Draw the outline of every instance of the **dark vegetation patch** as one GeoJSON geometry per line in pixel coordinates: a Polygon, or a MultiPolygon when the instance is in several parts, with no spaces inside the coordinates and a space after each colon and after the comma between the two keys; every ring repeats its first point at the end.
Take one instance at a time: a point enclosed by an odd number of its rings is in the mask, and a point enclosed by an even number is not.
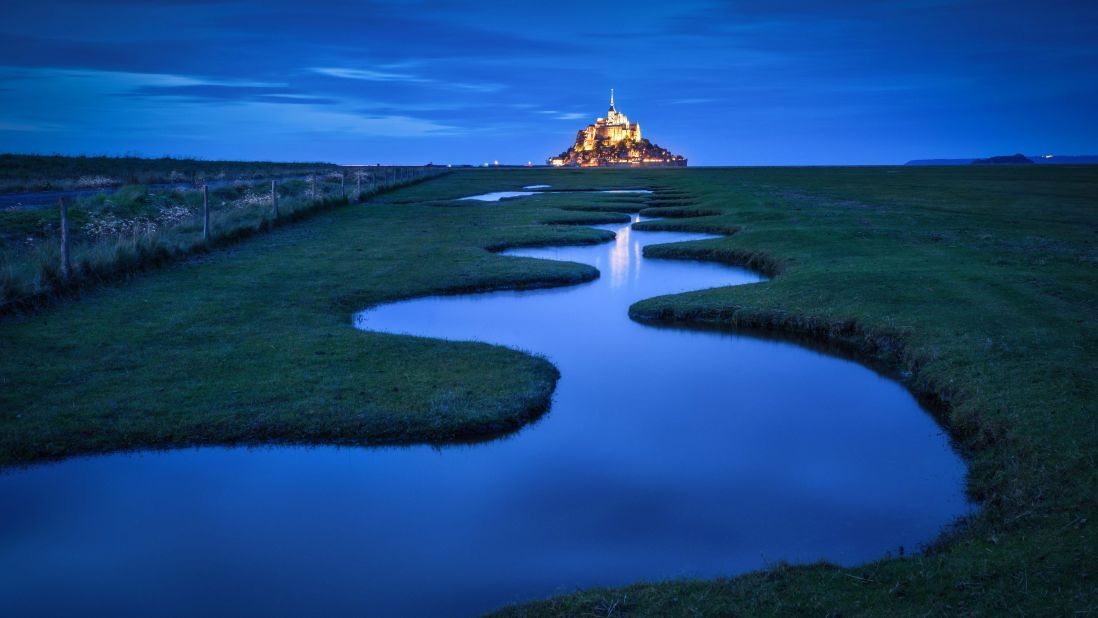
{"type": "Polygon", "coordinates": [[[721,211],[701,208],[675,207],[647,207],[640,211],[641,215],[647,217],[674,218],[688,218],[712,216],[723,214],[721,211]]]}
{"type": "Polygon", "coordinates": [[[619,202],[615,203],[604,203],[560,206],[559,209],[567,211],[580,211],[610,213],[638,213],[646,207],[644,203],[619,202]]]}
{"type": "Polygon", "coordinates": [[[655,208],[665,207],[670,208],[696,206],[696,201],[687,197],[669,197],[662,193],[658,193],[653,199],[648,200],[648,206],[655,208]]]}
{"type": "MultiPolygon", "coordinates": [[[[488,245],[484,248],[491,252],[502,252],[509,249],[554,246],[578,246],[599,244],[613,240],[615,236],[613,232],[602,230],[581,230],[575,233],[565,227],[559,229],[558,235],[554,237],[533,237],[523,240],[506,240],[488,245]]],[[[582,280],[589,280],[599,276],[596,269],[593,275],[582,280]]],[[[573,225],[568,223],[556,224],[566,226],[573,225]]],[[[589,225],[593,223],[584,222],[589,225]]]]}
{"type": "Polygon", "coordinates": [[[599,225],[604,224],[627,223],[632,220],[628,214],[620,214],[612,212],[592,214],[586,216],[562,217],[552,219],[544,222],[548,224],[569,225],[599,225]]]}
{"type": "MultiPolygon", "coordinates": [[[[758,272],[768,277],[774,277],[780,274],[784,268],[783,264],[772,256],[764,252],[740,250],[728,247],[720,243],[704,241],[697,241],[688,243],[669,243],[644,247],[644,256],[656,258],[710,261],[745,267],[758,272]]],[[[723,234],[727,235],[736,232],[735,228],[724,228],[715,225],[711,227],[702,225],[699,229],[708,233],[723,234]]],[[[672,232],[671,228],[664,228],[672,232]]],[[[653,229],[648,227],[640,229],[653,229]]]]}

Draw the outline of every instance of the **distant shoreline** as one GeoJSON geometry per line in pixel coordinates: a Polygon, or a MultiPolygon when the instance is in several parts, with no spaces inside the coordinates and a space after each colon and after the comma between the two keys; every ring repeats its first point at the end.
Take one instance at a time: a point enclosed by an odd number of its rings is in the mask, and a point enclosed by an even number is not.
{"type": "MultiPolygon", "coordinates": [[[[1057,165],[1098,164],[1098,155],[1025,155],[1030,162],[1043,165],[1057,165]]],[[[910,166],[957,166],[970,165],[983,159],[977,157],[967,158],[917,159],[909,161],[903,165],[910,166]]]]}

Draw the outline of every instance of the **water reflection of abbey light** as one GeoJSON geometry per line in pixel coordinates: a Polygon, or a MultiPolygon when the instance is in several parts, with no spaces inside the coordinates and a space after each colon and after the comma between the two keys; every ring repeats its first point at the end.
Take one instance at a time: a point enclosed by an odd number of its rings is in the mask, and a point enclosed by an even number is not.
{"type": "Polygon", "coordinates": [[[639,276],[641,261],[640,245],[631,239],[631,224],[639,221],[639,216],[635,216],[632,220],[630,225],[616,231],[614,245],[610,252],[610,287],[615,288],[620,288],[630,279],[635,281],[639,276]]]}
{"type": "Polygon", "coordinates": [[[607,167],[687,166],[687,160],[680,155],[675,155],[642,137],[639,123],[631,123],[626,115],[616,110],[612,89],[607,118],[597,118],[596,122],[579,131],[574,145],[560,155],[549,159],[548,163],[553,166],[607,167]]]}

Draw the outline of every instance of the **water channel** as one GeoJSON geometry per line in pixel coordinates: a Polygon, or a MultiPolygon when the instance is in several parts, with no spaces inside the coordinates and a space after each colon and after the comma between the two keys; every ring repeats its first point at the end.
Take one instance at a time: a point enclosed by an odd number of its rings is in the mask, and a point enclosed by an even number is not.
{"type": "Polygon", "coordinates": [[[367,449],[318,447],[208,448],[82,458],[0,474],[0,602],[11,615],[103,614],[126,615],[262,614],[267,615],[471,615],[510,603],[589,587],[669,578],[732,575],[783,560],[853,564],[916,549],[970,507],[963,494],[964,465],[941,430],[901,385],[860,365],[788,343],[726,333],[647,326],[628,320],[629,304],[655,295],[761,281],[755,273],[716,264],[642,258],[647,244],[707,238],[697,234],[636,231],[617,223],[615,241],[597,246],[514,250],[509,256],[576,261],[597,266],[599,280],[566,288],[417,299],[377,307],[354,316],[356,328],[507,345],[545,355],[562,373],[549,414],[511,436],[477,445],[367,449]]]}

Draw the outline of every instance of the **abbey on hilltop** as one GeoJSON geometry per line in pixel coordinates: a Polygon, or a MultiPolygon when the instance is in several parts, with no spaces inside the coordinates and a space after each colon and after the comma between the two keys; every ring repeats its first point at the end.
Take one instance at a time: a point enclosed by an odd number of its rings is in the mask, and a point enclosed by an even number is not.
{"type": "Polygon", "coordinates": [[[675,155],[642,137],[639,123],[630,123],[627,116],[617,111],[614,104],[614,94],[611,90],[609,111],[606,118],[597,118],[596,122],[579,131],[574,145],[559,156],[548,159],[548,164],[557,167],[571,166],[586,167],[613,167],[686,166],[688,161],[680,155],[675,155]]]}

